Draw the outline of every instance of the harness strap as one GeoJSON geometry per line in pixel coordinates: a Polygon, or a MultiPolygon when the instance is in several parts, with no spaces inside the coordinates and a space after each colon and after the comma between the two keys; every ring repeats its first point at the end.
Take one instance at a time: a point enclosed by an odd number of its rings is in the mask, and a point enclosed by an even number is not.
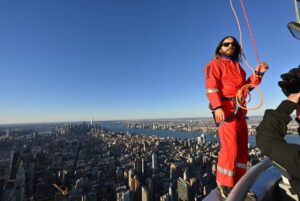
{"type": "MultiPolygon", "coordinates": [[[[235,112],[231,113],[227,118],[226,117],[224,121],[218,122],[216,121],[214,112],[216,111],[214,110],[219,108],[212,109],[211,103],[209,106],[210,110],[211,109],[215,123],[217,127],[221,126],[223,124],[232,120],[236,115],[240,109],[240,108],[236,103],[236,107],[235,112]]],[[[234,97],[221,97],[221,100],[228,101],[236,101],[236,98],[234,97]]]]}
{"type": "Polygon", "coordinates": [[[221,97],[222,100],[227,101],[236,101],[236,98],[234,97],[221,97]]]}

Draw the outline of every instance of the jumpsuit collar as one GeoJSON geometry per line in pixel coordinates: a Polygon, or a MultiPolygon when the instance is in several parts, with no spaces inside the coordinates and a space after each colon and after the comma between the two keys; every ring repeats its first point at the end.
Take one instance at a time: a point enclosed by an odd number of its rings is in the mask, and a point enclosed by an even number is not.
{"type": "Polygon", "coordinates": [[[220,55],[220,57],[225,59],[233,61],[232,57],[224,55],[220,55]]]}

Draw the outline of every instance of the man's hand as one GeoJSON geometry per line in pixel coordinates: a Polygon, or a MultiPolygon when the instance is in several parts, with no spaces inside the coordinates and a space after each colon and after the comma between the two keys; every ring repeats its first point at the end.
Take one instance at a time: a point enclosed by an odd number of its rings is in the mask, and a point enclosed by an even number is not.
{"type": "Polygon", "coordinates": [[[220,109],[217,109],[214,111],[215,113],[216,122],[224,121],[225,120],[225,116],[224,112],[222,108],[218,108],[220,109]]]}
{"type": "Polygon", "coordinates": [[[299,119],[300,119],[300,108],[299,106],[296,110],[296,118],[299,119]]]}
{"type": "MultiPolygon", "coordinates": [[[[288,98],[288,100],[298,104],[299,103],[300,93],[299,91],[298,93],[294,93],[289,95],[288,98]]],[[[296,119],[295,119],[300,125],[300,106],[298,106],[296,110],[296,119]]],[[[300,126],[298,129],[298,133],[300,136],[300,126]]]]}
{"type": "Polygon", "coordinates": [[[289,95],[288,98],[288,100],[294,102],[294,103],[298,103],[299,101],[300,96],[300,92],[296,93],[294,93],[289,95]]]}
{"type": "Polygon", "coordinates": [[[263,61],[264,62],[259,63],[256,67],[255,71],[257,72],[264,73],[268,70],[269,67],[267,63],[263,61]]]}

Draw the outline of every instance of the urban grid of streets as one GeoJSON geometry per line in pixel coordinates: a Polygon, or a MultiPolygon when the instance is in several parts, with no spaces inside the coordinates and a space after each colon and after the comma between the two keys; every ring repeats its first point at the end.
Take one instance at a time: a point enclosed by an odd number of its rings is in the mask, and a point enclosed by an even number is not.
{"type": "MultiPolygon", "coordinates": [[[[184,200],[201,200],[216,186],[215,181],[216,166],[219,144],[216,140],[206,141],[206,135],[202,135],[196,139],[188,139],[168,137],[146,136],[127,133],[117,133],[105,129],[99,124],[89,124],[85,123],[75,123],[57,126],[47,134],[40,134],[35,130],[35,126],[26,125],[15,128],[6,128],[2,126],[0,133],[0,199],[8,201],[76,200],[80,201],[131,200],[154,201],[159,200],[163,201],[184,200]]],[[[178,121],[127,122],[129,128],[161,129],[208,132],[214,132],[215,128],[211,120],[195,122],[191,121],[178,121]]],[[[258,163],[263,157],[257,148],[249,148],[250,158],[249,166],[258,163]]],[[[255,120],[249,123],[249,130],[254,129],[260,120],[255,120]]],[[[288,126],[291,133],[295,131],[296,124],[292,123],[288,126]]]]}

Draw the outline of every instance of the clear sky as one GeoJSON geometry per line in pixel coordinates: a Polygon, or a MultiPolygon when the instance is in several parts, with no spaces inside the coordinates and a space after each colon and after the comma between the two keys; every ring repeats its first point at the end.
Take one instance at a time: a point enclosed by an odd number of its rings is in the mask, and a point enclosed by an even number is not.
{"type": "MultiPolygon", "coordinates": [[[[0,124],[11,123],[46,122],[88,120],[93,116],[95,120],[137,119],[187,117],[206,117],[211,115],[207,107],[208,103],[205,93],[203,68],[212,59],[215,48],[220,39],[227,35],[233,35],[239,38],[238,29],[228,0],[98,0],[82,1],[76,0],[11,0],[0,1],[0,92],[0,124]]],[[[300,64],[299,55],[300,42],[292,37],[286,26],[288,22],[295,21],[294,5],[292,0],[244,0],[260,57],[269,63],[270,69],[265,76],[261,88],[264,94],[264,104],[261,109],[249,112],[249,115],[261,115],[266,108],[273,108],[284,98],[277,84],[279,75],[300,64]]],[[[239,1],[233,0],[242,25],[244,49],[251,65],[257,64],[239,1]]],[[[251,103],[255,106],[258,94],[254,92],[251,103]]],[[[243,63],[248,75],[251,73],[243,63]]]]}

